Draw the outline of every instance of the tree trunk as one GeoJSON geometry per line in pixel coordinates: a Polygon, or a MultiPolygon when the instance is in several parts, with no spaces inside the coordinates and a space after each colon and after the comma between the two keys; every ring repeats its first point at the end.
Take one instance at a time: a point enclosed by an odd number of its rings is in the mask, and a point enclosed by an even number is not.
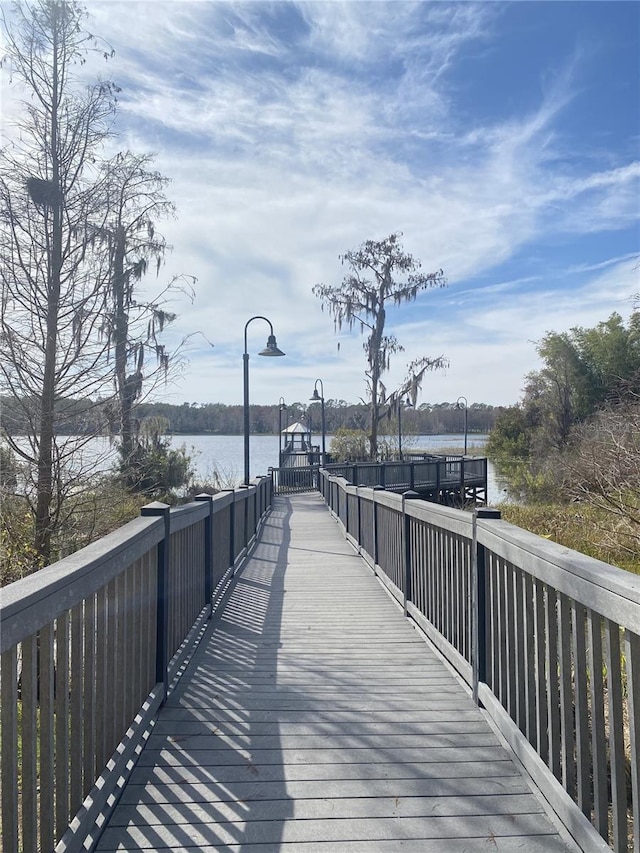
{"type": "Polygon", "coordinates": [[[380,419],[380,410],[379,394],[380,378],[383,366],[381,362],[383,355],[381,351],[381,345],[386,317],[386,312],[384,308],[384,296],[383,287],[381,286],[378,295],[378,303],[379,307],[376,316],[375,326],[372,332],[369,345],[369,355],[371,382],[370,427],[369,439],[371,460],[376,462],[378,455],[378,426],[380,419]]]}
{"type": "Polygon", "coordinates": [[[128,322],[126,304],[126,280],[124,268],[125,258],[125,232],[123,226],[118,226],[115,231],[115,249],[113,263],[112,288],[115,306],[114,330],[116,392],[118,396],[120,407],[120,423],[121,457],[126,463],[131,457],[133,446],[132,413],[133,399],[128,386],[126,374],[127,360],[128,322]]]}
{"type": "Polygon", "coordinates": [[[35,551],[45,566],[51,561],[51,541],[52,525],[51,510],[53,499],[53,448],[55,436],[55,401],[58,315],[61,286],[62,256],[63,190],[60,180],[60,171],[58,157],[58,120],[57,111],[59,106],[58,69],[58,29],[54,22],[52,59],[51,134],[50,146],[53,192],[48,205],[44,207],[43,213],[47,230],[49,221],[47,210],[52,210],[52,233],[46,237],[50,240],[47,288],[47,311],[45,357],[41,401],[37,469],[37,493],[34,538],[35,551]]]}

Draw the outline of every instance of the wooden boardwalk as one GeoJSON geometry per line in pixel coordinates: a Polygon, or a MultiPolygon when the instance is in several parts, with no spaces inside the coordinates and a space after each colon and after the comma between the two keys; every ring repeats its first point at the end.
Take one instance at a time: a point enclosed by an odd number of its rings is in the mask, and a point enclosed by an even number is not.
{"type": "Polygon", "coordinates": [[[213,618],[184,675],[167,702],[100,841],[97,850],[254,851],[333,851],[449,853],[467,851],[534,851],[549,853],[574,850],[558,830],[463,686],[393,602],[361,557],[347,544],[317,493],[276,498],[274,508],[222,611],[213,618]]]}

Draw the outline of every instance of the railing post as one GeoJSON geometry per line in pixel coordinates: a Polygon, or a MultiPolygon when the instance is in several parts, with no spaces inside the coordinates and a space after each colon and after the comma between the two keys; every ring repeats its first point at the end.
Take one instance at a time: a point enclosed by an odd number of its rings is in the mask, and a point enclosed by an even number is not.
{"type": "Polygon", "coordinates": [[[478,543],[477,530],[477,518],[501,519],[501,511],[485,507],[474,510],[472,518],[472,648],[471,652],[472,660],[472,692],[474,703],[479,704],[478,694],[480,682],[486,682],[487,663],[486,654],[487,612],[486,589],[486,552],[484,546],[478,543]]]}
{"type": "Polygon", "coordinates": [[[232,496],[232,499],[229,506],[229,567],[233,570],[235,562],[235,489],[231,488],[221,490],[227,492],[231,492],[232,496]]]}
{"type": "Polygon", "coordinates": [[[408,616],[407,604],[411,599],[412,595],[411,572],[411,546],[409,532],[410,520],[406,513],[406,500],[411,500],[420,499],[420,495],[411,489],[402,494],[402,534],[404,545],[403,551],[404,569],[404,601],[403,603],[405,616],[408,616]]]}
{"type": "Polygon", "coordinates": [[[375,492],[384,490],[380,484],[373,487],[373,520],[374,554],[373,552],[374,568],[378,563],[379,551],[378,542],[378,506],[375,500],[375,492]]]}
{"type": "Polygon", "coordinates": [[[257,531],[259,522],[260,515],[259,510],[259,494],[260,486],[258,482],[256,485],[256,490],[253,497],[253,528],[252,535],[257,531]]]}
{"type": "MultiPolygon", "coordinates": [[[[244,517],[243,524],[243,536],[242,549],[246,549],[248,545],[249,538],[248,529],[248,496],[243,497],[243,513],[244,517]]],[[[239,488],[242,490],[248,490],[250,486],[247,484],[241,484],[239,488]]]]}
{"type": "Polygon", "coordinates": [[[163,517],[164,525],[164,537],[158,544],[157,559],[157,605],[156,628],[156,682],[162,682],[164,689],[163,704],[166,700],[169,686],[168,677],[168,584],[169,558],[170,520],[170,506],[157,500],[141,508],[141,516],[163,517]]]}
{"type": "Polygon", "coordinates": [[[205,519],[204,554],[205,575],[204,589],[205,601],[209,608],[209,618],[211,617],[212,611],[213,581],[213,543],[212,539],[213,533],[212,513],[213,501],[213,496],[205,493],[195,496],[195,501],[208,502],[208,513],[205,519]]]}
{"type": "Polygon", "coordinates": [[[349,486],[354,485],[349,482],[345,482],[344,501],[345,501],[344,512],[344,518],[345,534],[349,534],[349,495],[347,490],[349,486]]]}

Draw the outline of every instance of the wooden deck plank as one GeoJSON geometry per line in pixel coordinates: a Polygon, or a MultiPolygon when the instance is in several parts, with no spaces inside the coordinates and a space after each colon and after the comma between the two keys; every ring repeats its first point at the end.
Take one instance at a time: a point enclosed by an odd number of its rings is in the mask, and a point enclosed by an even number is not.
{"type": "Polygon", "coordinates": [[[354,749],[345,749],[329,746],[313,749],[257,749],[253,748],[176,750],[146,748],[139,761],[140,765],[179,766],[185,761],[205,767],[214,767],[228,764],[241,765],[249,763],[253,766],[284,763],[288,764],[343,763],[391,763],[412,761],[425,762],[433,761],[442,762],[490,761],[499,759],[505,752],[499,744],[486,747],[436,747],[404,748],[365,747],[354,749]]]}
{"type": "MultiPolygon", "coordinates": [[[[319,796],[294,799],[289,794],[285,799],[251,799],[252,820],[259,821],[295,819],[304,820],[433,817],[520,815],[539,814],[543,808],[531,793],[518,794],[510,793],[509,797],[486,795],[447,796],[435,797],[412,795],[403,795],[399,792],[374,797],[363,794],[354,797],[342,796],[319,796]]],[[[244,817],[238,806],[244,801],[217,800],[213,802],[168,802],[140,803],[120,808],[111,823],[111,827],[124,826],[141,820],[150,825],[202,823],[221,821],[235,823],[243,821],[244,817]]]]}
{"type": "MultiPolygon", "coordinates": [[[[344,798],[449,797],[453,785],[456,797],[479,797],[509,794],[530,794],[530,790],[520,775],[507,777],[499,777],[494,779],[466,777],[453,782],[439,777],[434,779],[424,776],[395,779],[324,779],[292,781],[287,781],[287,795],[294,800],[326,798],[344,798]]],[[[225,788],[219,780],[210,783],[192,782],[187,786],[183,783],[151,783],[146,780],[142,786],[129,783],[120,801],[124,806],[139,803],[184,803],[240,801],[270,799],[270,787],[259,782],[236,782],[232,791],[225,788]]]]}
{"type": "Polygon", "coordinates": [[[174,722],[234,723],[246,726],[268,723],[274,726],[311,722],[325,725],[332,724],[340,727],[359,724],[365,726],[392,723],[414,724],[444,722],[472,722],[485,725],[484,721],[478,718],[477,708],[457,708],[452,711],[444,711],[430,710],[423,707],[413,710],[390,711],[385,709],[363,713],[350,709],[316,713],[302,710],[295,710],[284,712],[277,718],[267,712],[260,712],[253,715],[250,721],[239,711],[225,709],[164,707],[161,719],[156,723],[170,728],[174,722]]]}
{"type": "MultiPolygon", "coordinates": [[[[489,850],[498,853],[565,853],[566,847],[554,836],[542,835],[534,838],[517,836],[513,838],[497,838],[491,836],[479,839],[440,838],[436,839],[394,839],[390,841],[349,841],[349,853],[441,853],[473,853],[477,850],[489,850]]],[[[152,850],[156,851],[179,850],[189,853],[337,853],[345,849],[344,845],[329,841],[292,842],[280,841],[274,844],[257,843],[223,844],[191,844],[188,838],[179,844],[165,843],[155,840],[150,844],[143,839],[139,845],[127,836],[123,841],[109,840],[110,846],[101,849],[132,852],[139,850],[152,850]]]]}
{"type": "Polygon", "coordinates": [[[142,845],[142,849],[156,849],[155,844],[173,845],[170,849],[184,850],[186,843],[197,846],[242,843],[297,843],[322,840],[341,845],[335,848],[345,850],[350,842],[366,840],[373,842],[380,840],[464,838],[468,840],[487,840],[503,837],[521,837],[544,836],[546,840],[553,836],[539,814],[475,816],[461,815],[453,817],[399,817],[296,820],[291,813],[288,819],[229,822],[218,819],[202,823],[187,821],[180,823],[165,822],[149,824],[142,821],[136,826],[119,827],[110,824],[104,835],[105,842],[100,849],[109,849],[108,844],[124,842],[126,850],[136,849],[136,845],[142,845]]]}
{"type": "MultiPolygon", "coordinates": [[[[442,839],[408,839],[350,841],[348,847],[349,853],[431,853],[472,853],[476,850],[487,850],[499,853],[565,853],[567,847],[555,836],[542,835],[535,837],[490,837],[470,840],[454,838],[442,839]]],[[[109,846],[101,849],[131,853],[142,850],[164,851],[180,850],[184,853],[340,853],[345,847],[332,841],[259,843],[222,844],[191,843],[187,837],[178,844],[156,840],[149,842],[143,838],[135,842],[127,836],[121,841],[108,837],[109,846]]]]}
{"type": "Polygon", "coordinates": [[[263,783],[323,780],[357,780],[416,779],[484,778],[491,780],[521,775],[515,765],[507,758],[498,761],[466,762],[409,762],[401,764],[371,763],[296,765],[257,765],[248,763],[210,768],[194,766],[137,766],[132,772],[129,784],[161,783],[191,785],[201,782],[240,783],[256,779],[263,783]]]}
{"type": "MultiPolygon", "coordinates": [[[[332,720],[309,722],[277,722],[273,720],[261,722],[243,723],[236,721],[200,721],[182,719],[180,730],[181,736],[212,734],[223,736],[258,736],[279,734],[284,737],[295,736],[317,735],[320,731],[323,735],[356,736],[361,737],[371,735],[445,735],[455,733],[467,734],[473,732],[487,732],[484,723],[476,719],[456,721],[446,720],[436,721],[432,720],[408,722],[392,720],[385,722],[369,722],[358,720],[336,722],[332,720]]],[[[175,732],[174,720],[162,720],[155,726],[153,737],[170,736],[175,732]]]]}
{"type": "Polygon", "coordinates": [[[100,841],[97,850],[302,851],[368,853],[403,850],[444,853],[482,849],[555,852],[569,850],[536,797],[462,685],[386,593],[364,561],[349,547],[316,494],[278,498],[256,548],[242,571],[222,613],[215,615],[187,670],[167,702],[100,841]]]}

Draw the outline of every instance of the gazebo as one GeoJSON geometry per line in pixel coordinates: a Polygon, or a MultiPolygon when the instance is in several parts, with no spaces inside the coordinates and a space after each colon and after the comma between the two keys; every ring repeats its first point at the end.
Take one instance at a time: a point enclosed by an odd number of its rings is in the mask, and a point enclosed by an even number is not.
{"type": "Polygon", "coordinates": [[[284,436],[285,442],[280,461],[280,467],[293,467],[306,466],[310,464],[310,456],[314,451],[311,432],[307,426],[300,422],[294,422],[282,430],[282,436],[284,436]]]}

